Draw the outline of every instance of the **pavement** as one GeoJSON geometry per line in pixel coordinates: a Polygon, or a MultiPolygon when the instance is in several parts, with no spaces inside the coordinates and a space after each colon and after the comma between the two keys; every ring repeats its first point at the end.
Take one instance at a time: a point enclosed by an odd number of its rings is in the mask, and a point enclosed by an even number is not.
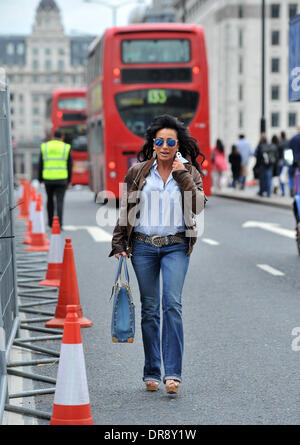
{"type": "Polygon", "coordinates": [[[236,189],[229,187],[225,187],[221,189],[213,191],[213,196],[219,197],[239,200],[247,202],[251,202],[265,205],[278,206],[276,207],[291,209],[293,202],[293,198],[287,195],[283,196],[280,194],[273,194],[269,197],[257,195],[258,191],[258,185],[255,183],[247,186],[244,190],[236,189]]]}

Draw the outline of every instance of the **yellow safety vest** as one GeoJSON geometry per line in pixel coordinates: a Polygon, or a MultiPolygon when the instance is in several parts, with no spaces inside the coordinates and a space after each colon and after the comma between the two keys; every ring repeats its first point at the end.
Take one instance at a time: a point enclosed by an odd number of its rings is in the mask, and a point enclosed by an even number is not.
{"type": "Polygon", "coordinates": [[[42,176],[44,180],[59,180],[68,178],[68,173],[67,162],[69,155],[71,147],[70,145],[58,140],[52,140],[41,144],[41,149],[43,161],[43,167],[42,176]]]}

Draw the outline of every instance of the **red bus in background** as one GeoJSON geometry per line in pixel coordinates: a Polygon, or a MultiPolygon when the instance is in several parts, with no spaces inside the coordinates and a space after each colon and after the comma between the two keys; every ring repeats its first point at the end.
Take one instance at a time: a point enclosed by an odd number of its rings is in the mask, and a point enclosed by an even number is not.
{"type": "MultiPolygon", "coordinates": [[[[206,160],[202,168],[205,174],[203,181],[205,193],[211,195],[210,147],[209,136],[209,110],[208,73],[205,40],[203,28],[197,25],[166,23],[150,23],[107,29],[103,35],[93,41],[89,49],[88,62],[88,89],[87,93],[88,103],[88,147],[91,163],[91,189],[96,193],[105,190],[111,191],[119,199],[119,182],[123,182],[127,170],[136,161],[136,157],[143,144],[146,130],[155,116],[166,113],[175,116],[184,122],[198,142],[201,152],[205,154],[206,160]]],[[[203,160],[199,157],[199,163],[203,160]]]]}
{"type": "Polygon", "coordinates": [[[58,89],[53,92],[51,98],[48,99],[46,109],[46,139],[53,139],[55,131],[59,129],[63,133],[65,142],[71,144],[71,150],[73,162],[73,170],[71,182],[72,185],[79,184],[84,185],[89,185],[88,151],[87,150],[87,114],[86,88],[77,88],[75,89],[58,89]]]}

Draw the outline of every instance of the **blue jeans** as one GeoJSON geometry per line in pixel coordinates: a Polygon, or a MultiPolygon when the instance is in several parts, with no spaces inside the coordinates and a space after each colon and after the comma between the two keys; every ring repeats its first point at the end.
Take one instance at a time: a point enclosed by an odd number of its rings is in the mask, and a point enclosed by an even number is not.
{"type": "Polygon", "coordinates": [[[141,323],[145,360],[143,380],[160,381],[161,377],[160,319],[160,270],[162,274],[162,309],[163,313],[162,336],[162,352],[164,367],[164,382],[168,379],[174,379],[181,381],[183,346],[182,304],[181,299],[183,286],[190,258],[187,254],[188,244],[175,244],[158,248],[140,241],[134,240],[132,255],[132,262],[136,275],[139,287],[141,300],[141,323]]]}
{"type": "Polygon", "coordinates": [[[273,167],[265,168],[267,167],[261,166],[260,165],[259,174],[259,195],[262,196],[264,192],[266,192],[268,197],[272,196],[271,195],[271,188],[273,171],[273,167]]]}

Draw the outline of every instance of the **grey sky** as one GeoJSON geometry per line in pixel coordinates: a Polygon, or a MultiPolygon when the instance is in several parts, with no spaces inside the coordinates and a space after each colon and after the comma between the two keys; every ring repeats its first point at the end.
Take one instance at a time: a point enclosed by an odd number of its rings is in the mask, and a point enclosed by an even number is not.
{"type": "MultiPolygon", "coordinates": [[[[60,9],[65,30],[68,35],[72,31],[76,31],[96,35],[101,34],[105,28],[112,25],[112,12],[110,8],[94,3],[84,3],[83,0],[55,0],[60,9]]],[[[35,16],[35,12],[40,0],[0,0],[0,34],[18,34],[25,35],[30,33],[35,16]]],[[[126,25],[130,12],[134,10],[138,3],[135,5],[133,0],[131,3],[118,9],[117,16],[117,25],[126,25]]],[[[106,0],[107,3],[114,4],[129,3],[125,0],[106,0]]],[[[145,0],[144,4],[150,4],[151,0],[145,0]]]]}

